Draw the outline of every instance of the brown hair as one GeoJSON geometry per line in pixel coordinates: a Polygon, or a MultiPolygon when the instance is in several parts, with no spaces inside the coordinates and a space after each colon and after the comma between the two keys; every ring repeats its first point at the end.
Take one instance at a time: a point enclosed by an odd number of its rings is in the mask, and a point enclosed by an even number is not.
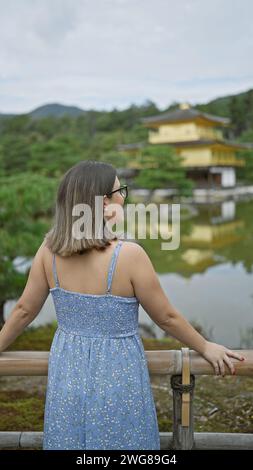
{"type": "MultiPolygon", "coordinates": [[[[45,238],[47,247],[54,253],[64,256],[70,256],[75,253],[82,253],[93,248],[98,249],[103,249],[110,244],[111,237],[107,238],[104,232],[105,222],[103,218],[103,236],[100,238],[95,238],[94,232],[95,214],[95,196],[102,196],[112,191],[116,176],[116,169],[110,164],[92,160],[82,161],[70,168],[63,177],[58,188],[55,206],[54,223],[50,231],[46,233],[45,238]],[[74,220],[77,216],[72,215],[73,207],[77,204],[88,204],[91,209],[92,217],[92,238],[84,238],[78,239],[72,236],[72,227],[74,220]]],[[[115,235],[114,239],[118,239],[115,235]]]]}

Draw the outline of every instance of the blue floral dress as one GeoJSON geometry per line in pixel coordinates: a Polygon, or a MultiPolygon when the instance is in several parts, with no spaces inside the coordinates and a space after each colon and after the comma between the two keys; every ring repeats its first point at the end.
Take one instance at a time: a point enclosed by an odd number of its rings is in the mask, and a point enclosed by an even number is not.
{"type": "Polygon", "coordinates": [[[53,255],[53,270],[56,287],[50,289],[54,302],[58,324],[49,353],[48,376],[44,417],[43,449],[70,449],[137,450],[160,450],[160,439],[156,411],[144,349],[138,330],[138,318],[139,302],[136,296],[126,297],[111,294],[110,290],[118,254],[123,240],[119,240],[114,250],[109,267],[106,294],[83,294],[66,290],[60,287],[56,270],[55,255],[53,255]]]}

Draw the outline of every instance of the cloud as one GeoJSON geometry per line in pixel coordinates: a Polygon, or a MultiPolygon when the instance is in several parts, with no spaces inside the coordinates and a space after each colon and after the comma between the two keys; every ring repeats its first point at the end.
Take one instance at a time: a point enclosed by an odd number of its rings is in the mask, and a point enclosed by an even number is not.
{"type": "Polygon", "coordinates": [[[1,15],[0,24],[0,112],[26,112],[39,105],[53,101],[78,105],[85,109],[93,108],[102,109],[123,108],[134,102],[141,103],[148,99],[154,100],[162,108],[176,100],[186,100],[192,102],[206,101],[217,96],[236,93],[252,87],[253,67],[251,59],[253,44],[251,22],[253,7],[251,0],[234,1],[229,0],[206,2],[202,0],[181,0],[177,3],[171,0],[98,0],[92,2],[85,0],[42,0],[13,0],[9,3],[0,0],[1,15]]]}

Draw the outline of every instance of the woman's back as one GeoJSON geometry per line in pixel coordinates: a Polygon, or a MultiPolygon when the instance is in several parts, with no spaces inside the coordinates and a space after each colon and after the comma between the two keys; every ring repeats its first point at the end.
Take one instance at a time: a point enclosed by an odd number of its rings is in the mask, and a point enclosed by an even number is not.
{"type": "MultiPolygon", "coordinates": [[[[59,285],[66,290],[86,294],[95,294],[97,295],[106,293],[109,269],[109,267],[115,253],[117,257],[111,290],[113,294],[122,296],[131,297],[136,296],[131,281],[130,265],[127,260],[127,251],[123,245],[127,243],[121,240],[111,241],[111,245],[103,251],[93,249],[88,252],[81,255],[76,254],[69,257],[62,257],[55,254],[55,266],[59,281],[59,285]],[[120,252],[114,251],[120,248],[120,252]]],[[[55,287],[56,280],[53,275],[52,264],[53,259],[51,251],[47,249],[47,255],[45,261],[45,269],[48,283],[51,288],[55,287]]]]}
{"type": "Polygon", "coordinates": [[[49,289],[53,297],[58,323],[58,327],[68,333],[77,334],[90,337],[108,337],[127,336],[133,334],[138,334],[138,313],[139,301],[135,296],[125,297],[127,296],[116,295],[111,293],[112,281],[114,278],[120,250],[122,245],[121,239],[114,247],[107,272],[107,283],[105,293],[100,294],[82,293],[61,287],[59,281],[56,264],[56,256],[53,255],[52,269],[55,283],[55,287],[49,289]]]}
{"type": "MultiPolygon", "coordinates": [[[[70,289],[75,283],[67,284],[68,290],[61,286],[57,271],[56,255],[52,259],[52,271],[55,285],[49,289],[54,301],[58,323],[58,327],[54,336],[49,354],[48,381],[44,421],[43,449],[131,449],[140,450],[160,449],[160,442],[158,424],[145,353],[138,329],[138,312],[139,302],[137,297],[111,293],[113,279],[117,287],[116,271],[117,261],[123,243],[120,239],[113,248],[107,270],[105,292],[94,294],[70,289]]],[[[79,279],[78,285],[82,287],[79,279]]],[[[96,264],[94,259],[93,269],[96,264]]]]}

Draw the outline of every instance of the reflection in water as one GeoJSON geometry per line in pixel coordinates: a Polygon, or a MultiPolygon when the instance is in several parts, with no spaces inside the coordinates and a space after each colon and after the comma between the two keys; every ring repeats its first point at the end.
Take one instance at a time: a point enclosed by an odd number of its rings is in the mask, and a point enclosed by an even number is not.
{"type": "Polygon", "coordinates": [[[236,204],[235,201],[226,201],[221,204],[204,205],[198,206],[198,215],[190,220],[181,220],[181,241],[179,249],[174,251],[160,251],[161,240],[141,240],[142,245],[148,253],[160,278],[161,283],[170,300],[184,315],[191,322],[195,321],[202,325],[204,332],[213,331],[211,340],[223,343],[228,347],[239,348],[247,343],[248,347],[253,347],[253,336],[252,332],[253,308],[252,300],[253,282],[253,201],[241,202],[236,204]]]}
{"type": "Polygon", "coordinates": [[[236,242],[242,238],[242,233],[240,236],[237,229],[245,227],[243,221],[239,220],[236,220],[232,222],[223,223],[219,221],[219,223],[214,223],[210,225],[202,223],[197,223],[193,226],[190,234],[182,237],[182,242],[186,245],[202,247],[209,246],[207,247],[218,248],[224,246],[226,246],[230,243],[236,242]]]}
{"type": "Polygon", "coordinates": [[[236,205],[234,200],[230,200],[232,201],[225,201],[220,204],[220,215],[215,215],[210,218],[211,223],[216,223],[223,222],[227,221],[232,220],[235,218],[235,209],[236,205]]]}
{"type": "Polygon", "coordinates": [[[245,271],[242,262],[235,265],[228,263],[222,264],[209,268],[203,273],[195,274],[190,278],[186,278],[178,274],[166,274],[160,275],[160,282],[167,295],[170,300],[189,321],[194,321],[202,325],[204,331],[212,330],[212,336],[211,340],[222,343],[228,347],[234,348],[241,347],[242,334],[241,329],[247,330],[252,327],[253,314],[252,307],[253,277],[245,271]]]}
{"type": "Polygon", "coordinates": [[[247,328],[241,329],[240,338],[241,336],[241,347],[247,349],[252,349],[253,345],[253,327],[251,327],[247,328]]]}
{"type": "MultiPolygon", "coordinates": [[[[226,201],[221,204],[195,206],[192,217],[181,217],[181,241],[178,250],[165,251],[161,250],[161,240],[142,239],[138,241],[148,253],[159,276],[161,284],[170,300],[183,314],[192,323],[199,324],[208,335],[209,339],[223,344],[231,348],[253,348],[253,216],[253,201],[236,203],[232,201],[226,201]]],[[[40,313],[30,325],[38,326],[56,319],[51,295],[50,294],[40,313]]],[[[140,305],[140,323],[149,333],[161,338],[165,333],[151,319],[140,305]]],[[[5,319],[14,304],[8,301],[5,306],[5,319]]]]}
{"type": "Polygon", "coordinates": [[[201,265],[206,265],[204,266],[215,264],[214,259],[214,254],[212,250],[205,250],[191,249],[187,249],[182,255],[182,259],[189,265],[196,265],[200,266],[201,265]]]}

